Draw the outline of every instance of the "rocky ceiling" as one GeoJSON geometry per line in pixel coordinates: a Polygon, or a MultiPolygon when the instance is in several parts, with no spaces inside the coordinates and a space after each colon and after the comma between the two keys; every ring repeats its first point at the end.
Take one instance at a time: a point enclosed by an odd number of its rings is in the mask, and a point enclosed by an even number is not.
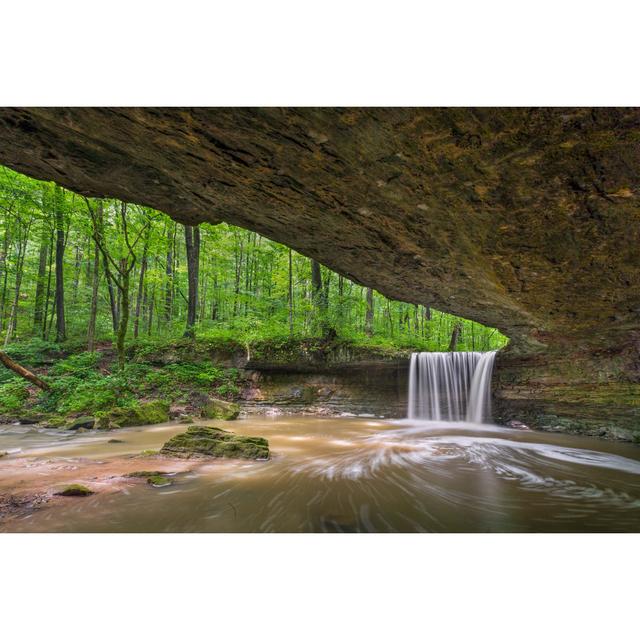
{"type": "Polygon", "coordinates": [[[540,108],[307,108],[1,108],[0,113],[0,162],[37,178],[53,180],[74,191],[93,196],[111,196],[157,208],[183,222],[224,221],[255,230],[393,298],[429,305],[500,328],[522,351],[534,351],[539,344],[595,349],[625,347],[640,327],[640,109],[540,108]]]}

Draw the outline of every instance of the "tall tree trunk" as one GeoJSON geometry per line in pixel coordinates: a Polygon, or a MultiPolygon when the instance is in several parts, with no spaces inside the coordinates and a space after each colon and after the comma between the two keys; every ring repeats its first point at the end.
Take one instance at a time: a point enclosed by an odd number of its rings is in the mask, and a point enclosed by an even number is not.
{"type": "Polygon", "coordinates": [[[188,291],[187,320],[185,333],[185,337],[195,337],[195,331],[196,313],[198,301],[199,261],[200,239],[200,232],[197,226],[184,225],[187,261],[188,281],[188,291]]]}
{"type": "Polygon", "coordinates": [[[48,326],[49,306],[51,295],[51,283],[52,277],[54,238],[53,230],[51,230],[49,234],[48,260],[47,273],[47,280],[42,326],[42,336],[43,340],[48,340],[49,331],[48,326]]]}
{"type": "Polygon", "coordinates": [[[56,233],[56,255],[55,264],[56,286],[56,342],[63,342],[66,338],[66,329],[64,299],[64,252],[65,248],[64,225],[61,197],[62,195],[61,188],[56,185],[54,197],[56,233]]]}
{"type": "Polygon", "coordinates": [[[448,350],[451,351],[455,351],[456,349],[462,328],[461,323],[456,323],[453,328],[450,342],[448,350]]]}
{"type": "Polygon", "coordinates": [[[155,294],[156,286],[154,282],[151,291],[150,298],[148,308],[148,314],[147,335],[151,337],[152,331],[153,315],[154,311],[155,301],[155,294]]]}
{"type": "Polygon", "coordinates": [[[173,298],[173,243],[172,226],[170,222],[167,226],[167,248],[165,272],[166,274],[165,305],[165,318],[168,323],[172,320],[173,298]]]}
{"type": "Polygon", "coordinates": [[[293,336],[294,331],[293,314],[293,280],[292,257],[292,251],[293,250],[289,249],[288,256],[288,308],[289,330],[290,336],[293,336]]]}
{"type": "Polygon", "coordinates": [[[119,291],[121,289],[121,309],[116,344],[117,348],[119,369],[122,371],[125,367],[125,341],[127,332],[129,317],[129,286],[130,276],[129,272],[126,268],[121,275],[119,291]]]}
{"type": "Polygon", "coordinates": [[[73,289],[72,298],[74,306],[77,301],[78,289],[79,291],[80,274],[82,262],[82,252],[78,244],[75,248],[75,265],[74,274],[73,289]]]}
{"type": "Polygon", "coordinates": [[[2,331],[4,324],[8,282],[8,253],[10,245],[10,237],[9,230],[7,229],[4,236],[2,252],[0,254],[0,266],[2,266],[3,280],[2,293],[0,297],[0,331],[2,331]]]}
{"type": "Polygon", "coordinates": [[[16,333],[17,327],[17,322],[18,308],[20,296],[21,286],[24,270],[24,262],[28,239],[28,235],[30,223],[22,230],[22,234],[18,236],[18,249],[16,263],[16,271],[14,297],[7,326],[4,344],[5,348],[8,345],[12,335],[16,333]]]}
{"type": "Polygon", "coordinates": [[[373,336],[374,306],[373,291],[371,288],[367,288],[366,293],[366,308],[365,327],[365,331],[368,336],[373,336]]]}
{"type": "Polygon", "coordinates": [[[312,259],[311,262],[311,283],[312,285],[311,294],[312,301],[315,308],[316,318],[316,324],[323,335],[325,331],[325,306],[323,300],[324,296],[322,282],[322,276],[320,264],[316,261],[312,259]]]}
{"type": "Polygon", "coordinates": [[[88,331],[88,351],[93,352],[95,349],[95,337],[98,301],[100,257],[100,251],[96,242],[95,249],[94,264],[93,268],[92,285],[92,293],[88,331]]]}
{"type": "Polygon", "coordinates": [[[150,226],[145,236],[139,277],[139,281],[136,302],[134,326],[134,338],[137,338],[139,333],[139,326],[144,289],[144,279],[147,268],[148,256],[148,248],[150,233],[150,226]]]}
{"type": "Polygon", "coordinates": [[[0,362],[9,369],[20,376],[44,390],[49,390],[50,388],[47,382],[42,379],[35,374],[19,364],[12,359],[5,353],[0,350],[0,362]]]}
{"type": "Polygon", "coordinates": [[[47,270],[49,243],[49,229],[43,225],[39,250],[39,255],[38,268],[34,306],[34,330],[40,335],[42,331],[44,304],[44,299],[46,288],[47,270]]]}

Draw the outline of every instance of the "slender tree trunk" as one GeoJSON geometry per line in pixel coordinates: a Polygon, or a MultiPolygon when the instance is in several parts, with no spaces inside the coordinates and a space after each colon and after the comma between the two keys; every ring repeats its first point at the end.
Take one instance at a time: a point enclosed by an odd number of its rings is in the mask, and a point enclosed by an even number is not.
{"type": "Polygon", "coordinates": [[[150,233],[150,227],[145,237],[145,242],[143,248],[140,271],[138,288],[136,302],[134,326],[134,338],[137,338],[139,333],[139,326],[144,289],[144,281],[145,275],[147,268],[148,256],[148,248],[150,233]]]}
{"type": "Polygon", "coordinates": [[[53,231],[50,231],[49,236],[48,261],[47,272],[47,281],[42,326],[42,336],[43,340],[48,340],[49,331],[48,330],[49,305],[51,297],[51,285],[53,266],[53,261],[54,235],[53,231]]]}
{"type": "Polygon", "coordinates": [[[456,323],[453,328],[450,342],[448,350],[451,351],[455,351],[457,346],[461,331],[462,327],[460,323],[456,323]]]}
{"type": "Polygon", "coordinates": [[[129,315],[129,285],[130,275],[126,268],[121,275],[121,306],[120,321],[117,334],[117,339],[116,343],[118,355],[118,362],[120,370],[124,370],[125,366],[125,341],[128,327],[129,315]]]}
{"type": "Polygon", "coordinates": [[[61,199],[62,194],[61,188],[56,185],[54,197],[56,233],[56,250],[55,265],[56,287],[56,342],[63,342],[66,338],[66,329],[64,299],[64,252],[65,248],[64,223],[61,199]]]}
{"type": "Polygon", "coordinates": [[[4,352],[0,350],[0,362],[6,367],[15,373],[44,390],[49,390],[50,388],[46,381],[39,377],[35,374],[19,364],[12,359],[4,352]]]}
{"type": "Polygon", "coordinates": [[[24,264],[26,249],[28,238],[29,225],[23,231],[24,236],[18,236],[18,250],[16,264],[16,271],[14,297],[7,326],[4,344],[5,348],[9,344],[11,337],[16,333],[17,327],[17,318],[21,287],[24,270],[24,264]]]}
{"type": "Polygon", "coordinates": [[[2,293],[0,299],[0,331],[2,331],[4,324],[5,313],[8,282],[8,253],[10,245],[10,237],[9,230],[7,229],[4,236],[2,253],[0,255],[0,266],[2,266],[3,278],[3,282],[2,293]]]}
{"type": "Polygon", "coordinates": [[[156,288],[154,283],[151,291],[148,309],[148,314],[147,335],[151,337],[152,329],[153,317],[155,302],[155,292],[156,288]]]}
{"type": "Polygon", "coordinates": [[[326,333],[327,329],[326,316],[326,307],[324,295],[321,268],[319,263],[315,260],[311,260],[312,276],[312,288],[311,293],[312,300],[316,313],[316,324],[319,328],[322,335],[326,333]]]}
{"type": "Polygon", "coordinates": [[[44,300],[46,288],[47,270],[49,243],[49,231],[46,226],[43,226],[39,251],[39,257],[34,306],[34,330],[40,335],[42,332],[44,305],[44,300]]]}
{"type": "Polygon", "coordinates": [[[293,336],[294,331],[293,314],[293,280],[292,257],[292,251],[293,250],[289,249],[288,256],[288,304],[289,326],[289,330],[290,336],[293,336]]]}
{"type": "Polygon", "coordinates": [[[79,291],[80,274],[83,256],[80,247],[77,245],[75,248],[75,264],[74,277],[72,298],[74,306],[77,301],[78,289],[79,291]]]}
{"type": "Polygon", "coordinates": [[[371,288],[367,288],[366,293],[366,308],[365,327],[365,331],[368,336],[373,336],[374,306],[373,291],[371,288]]]}
{"type": "Polygon", "coordinates": [[[200,232],[198,227],[185,225],[185,239],[187,259],[188,281],[188,302],[186,330],[184,335],[191,338],[195,338],[195,331],[196,313],[198,301],[199,261],[200,239],[200,232]]]}
{"type": "Polygon", "coordinates": [[[92,285],[92,293],[88,331],[88,351],[93,352],[95,349],[95,338],[98,301],[100,257],[100,251],[96,242],[95,249],[94,264],[93,268],[92,285]]]}
{"type": "Polygon", "coordinates": [[[172,320],[173,296],[173,245],[172,226],[170,222],[167,227],[167,250],[165,271],[166,275],[165,304],[165,318],[168,323],[172,320]]]}

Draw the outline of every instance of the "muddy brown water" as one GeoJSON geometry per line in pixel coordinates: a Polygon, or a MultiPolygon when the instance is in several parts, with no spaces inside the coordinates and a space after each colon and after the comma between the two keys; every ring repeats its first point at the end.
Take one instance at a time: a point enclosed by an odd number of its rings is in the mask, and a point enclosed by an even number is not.
{"type": "MultiPolygon", "coordinates": [[[[214,423],[240,434],[264,436],[269,439],[273,458],[268,461],[210,460],[174,477],[171,487],[155,488],[140,482],[84,498],[65,498],[26,515],[4,521],[1,531],[43,532],[640,532],[640,447],[568,435],[513,430],[490,425],[379,420],[370,418],[252,417],[232,423],[214,423]]],[[[64,435],[30,428],[5,426],[0,429],[0,450],[11,450],[12,464],[33,465],[42,460],[53,461],[91,461],[99,466],[147,449],[158,449],[164,441],[187,426],[171,424],[120,430],[116,433],[64,435]],[[119,445],[106,442],[113,437],[126,441],[119,445]]],[[[0,491],[10,490],[12,474],[0,472],[0,491]]],[[[160,460],[150,458],[147,467],[160,467],[160,460]]],[[[60,479],[53,475],[46,479],[55,485],[60,479]]]]}

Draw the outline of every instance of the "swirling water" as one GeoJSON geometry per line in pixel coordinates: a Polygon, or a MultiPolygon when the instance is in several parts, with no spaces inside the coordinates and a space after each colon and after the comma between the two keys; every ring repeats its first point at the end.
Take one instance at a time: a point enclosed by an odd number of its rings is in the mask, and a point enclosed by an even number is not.
{"type": "MultiPolygon", "coordinates": [[[[354,418],[254,417],[232,423],[233,431],[248,435],[263,435],[269,439],[273,456],[268,462],[213,460],[177,477],[173,486],[161,490],[137,483],[123,492],[73,500],[6,523],[5,531],[325,532],[445,532],[640,531],[640,447],[563,434],[520,431],[491,425],[413,420],[390,421],[354,418]]],[[[92,433],[62,441],[46,451],[46,456],[114,456],[113,447],[92,433]]],[[[118,434],[132,450],[156,447],[180,426],[126,429],[118,434]]],[[[29,455],[29,438],[21,439],[25,455],[29,455]]],[[[38,434],[38,448],[46,435],[38,434]]]]}

